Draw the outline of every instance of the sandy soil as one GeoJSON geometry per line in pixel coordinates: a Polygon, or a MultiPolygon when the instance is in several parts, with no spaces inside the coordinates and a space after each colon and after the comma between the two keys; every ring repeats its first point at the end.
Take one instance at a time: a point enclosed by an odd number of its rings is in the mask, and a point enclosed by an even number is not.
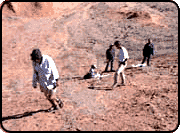
{"type": "MultiPolygon", "coordinates": [[[[138,3],[126,2],[120,2],[116,3],[108,2],[102,2],[98,3],[90,2],[78,2],[74,3],[68,2],[65,3],[61,2],[57,3],[35,2],[27,3],[11,2],[11,6],[4,5],[2,12],[2,124],[5,129],[11,131],[45,131],[49,130],[62,131],[85,131],[89,130],[112,131],[116,130],[121,131],[170,131],[175,129],[178,124],[178,10],[175,4],[168,2],[148,3],[142,2],[138,3]],[[80,80],[88,71],[91,64],[96,64],[101,73],[105,68],[105,52],[109,45],[116,40],[120,40],[129,53],[128,65],[137,64],[141,62],[142,58],[142,50],[149,37],[155,45],[156,52],[155,56],[151,59],[151,67],[129,68],[125,70],[127,81],[127,86],[119,86],[112,90],[109,89],[113,82],[114,73],[106,73],[110,75],[100,80],[91,79],[85,80],[80,80]],[[53,58],[56,64],[61,78],[59,82],[58,95],[64,102],[64,107],[54,113],[48,113],[44,111],[51,106],[39,89],[33,89],[32,84],[32,76],[33,72],[32,63],[30,59],[30,54],[34,48],[40,48],[43,54],[48,54],[53,58]]],[[[115,61],[115,68],[117,68],[117,61],[115,61]]]]}

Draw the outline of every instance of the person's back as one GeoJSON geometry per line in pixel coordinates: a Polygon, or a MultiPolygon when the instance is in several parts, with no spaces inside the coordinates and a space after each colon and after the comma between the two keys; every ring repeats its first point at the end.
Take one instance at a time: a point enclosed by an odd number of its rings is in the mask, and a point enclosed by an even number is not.
{"type": "Polygon", "coordinates": [[[154,49],[154,44],[152,43],[149,44],[150,48],[150,54],[153,55],[154,55],[155,47],[154,49]]]}
{"type": "Polygon", "coordinates": [[[110,48],[106,50],[106,56],[107,62],[106,60],[107,66],[106,64],[105,71],[103,72],[107,72],[109,65],[110,62],[111,64],[111,72],[114,72],[116,70],[113,70],[113,63],[115,55],[115,49],[112,47],[115,46],[111,44],[109,47],[110,48]]]}
{"type": "Polygon", "coordinates": [[[111,48],[109,48],[108,50],[107,48],[106,54],[106,58],[109,60],[113,60],[115,56],[115,49],[111,48]]]}
{"type": "Polygon", "coordinates": [[[124,61],[126,58],[129,59],[128,53],[125,47],[121,46],[121,49],[119,49],[118,58],[120,62],[124,62],[124,61]]]}
{"type": "Polygon", "coordinates": [[[146,57],[150,56],[151,51],[151,47],[150,46],[149,47],[150,43],[146,43],[148,44],[145,44],[143,51],[143,56],[147,56],[146,57]]]}
{"type": "Polygon", "coordinates": [[[154,45],[155,44],[151,43],[150,39],[148,39],[148,43],[145,44],[143,51],[143,55],[144,57],[141,64],[145,64],[144,63],[147,57],[147,65],[150,66],[149,62],[150,60],[151,55],[154,55],[154,45]]]}
{"type": "Polygon", "coordinates": [[[151,55],[154,55],[154,45],[155,44],[151,43],[150,39],[148,39],[148,43],[145,44],[143,51],[143,56],[148,57],[151,55]]]}

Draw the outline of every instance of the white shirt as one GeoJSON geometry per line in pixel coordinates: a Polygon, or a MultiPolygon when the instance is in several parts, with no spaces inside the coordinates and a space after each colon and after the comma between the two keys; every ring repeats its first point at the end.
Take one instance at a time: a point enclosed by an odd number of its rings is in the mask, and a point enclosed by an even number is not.
{"type": "Polygon", "coordinates": [[[33,75],[33,86],[37,86],[37,82],[39,82],[41,86],[45,89],[50,85],[51,86],[57,81],[55,80],[59,78],[59,76],[58,71],[55,64],[53,60],[50,56],[46,55],[42,55],[42,60],[41,64],[37,63],[33,61],[34,74],[33,75]],[[35,73],[38,72],[38,75],[35,73]]]}
{"type": "Polygon", "coordinates": [[[95,69],[93,68],[91,68],[89,72],[91,76],[91,78],[100,78],[101,75],[99,73],[95,72],[95,69]]]}
{"type": "Polygon", "coordinates": [[[92,78],[94,78],[96,74],[95,70],[92,68],[91,68],[89,72],[92,78]]]}
{"type": "Polygon", "coordinates": [[[118,55],[118,58],[120,62],[123,62],[126,58],[129,59],[128,53],[126,49],[125,49],[122,45],[118,55]]]}

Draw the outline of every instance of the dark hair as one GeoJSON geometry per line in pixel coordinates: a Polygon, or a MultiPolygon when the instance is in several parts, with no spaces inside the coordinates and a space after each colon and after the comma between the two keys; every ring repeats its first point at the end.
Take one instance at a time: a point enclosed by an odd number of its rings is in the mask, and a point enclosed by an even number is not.
{"type": "Polygon", "coordinates": [[[32,52],[31,56],[31,60],[41,59],[42,57],[41,51],[38,49],[34,49],[32,52]]]}
{"type": "Polygon", "coordinates": [[[96,67],[93,65],[91,65],[91,68],[95,69],[96,67]]]}
{"type": "Polygon", "coordinates": [[[115,41],[114,44],[116,46],[120,46],[121,45],[120,41],[115,41]]]}
{"type": "Polygon", "coordinates": [[[111,48],[115,45],[110,45],[109,48],[111,48]]]}

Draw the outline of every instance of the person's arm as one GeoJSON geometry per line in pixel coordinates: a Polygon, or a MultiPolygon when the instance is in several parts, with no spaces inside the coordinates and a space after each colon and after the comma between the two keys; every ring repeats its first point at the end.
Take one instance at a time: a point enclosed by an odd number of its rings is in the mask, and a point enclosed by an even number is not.
{"type": "Polygon", "coordinates": [[[156,54],[155,53],[155,48],[153,42],[152,45],[153,50],[152,55],[156,54]]]}
{"type": "Polygon", "coordinates": [[[112,49],[112,58],[114,61],[115,55],[115,49],[112,49]]]}
{"type": "Polygon", "coordinates": [[[125,58],[123,62],[124,66],[125,64],[125,63],[129,58],[127,50],[124,48],[123,50],[124,54],[124,58],[125,58]]]}
{"type": "Polygon", "coordinates": [[[53,60],[52,61],[52,57],[49,61],[49,63],[53,77],[54,80],[52,82],[57,86],[58,86],[58,82],[57,84],[59,78],[59,74],[55,64],[53,60]]]}
{"type": "Polygon", "coordinates": [[[126,62],[128,59],[127,58],[123,61],[126,62]]]}
{"type": "Polygon", "coordinates": [[[32,84],[34,88],[37,88],[37,84],[38,80],[37,81],[38,77],[38,71],[37,73],[34,69],[33,79],[33,83],[32,84]]]}
{"type": "Polygon", "coordinates": [[[106,54],[106,62],[110,61],[109,60],[109,51],[107,49],[106,54]]]}
{"type": "Polygon", "coordinates": [[[146,45],[144,45],[144,47],[142,51],[143,55],[144,56],[146,52],[146,45]]]}
{"type": "Polygon", "coordinates": [[[128,59],[127,58],[122,62],[120,63],[124,65],[125,65],[125,63],[128,59]]]}
{"type": "Polygon", "coordinates": [[[108,59],[108,50],[106,50],[106,59],[108,59]]]}
{"type": "Polygon", "coordinates": [[[60,79],[56,79],[56,84],[55,84],[57,88],[59,86],[58,81],[60,79]]]}

